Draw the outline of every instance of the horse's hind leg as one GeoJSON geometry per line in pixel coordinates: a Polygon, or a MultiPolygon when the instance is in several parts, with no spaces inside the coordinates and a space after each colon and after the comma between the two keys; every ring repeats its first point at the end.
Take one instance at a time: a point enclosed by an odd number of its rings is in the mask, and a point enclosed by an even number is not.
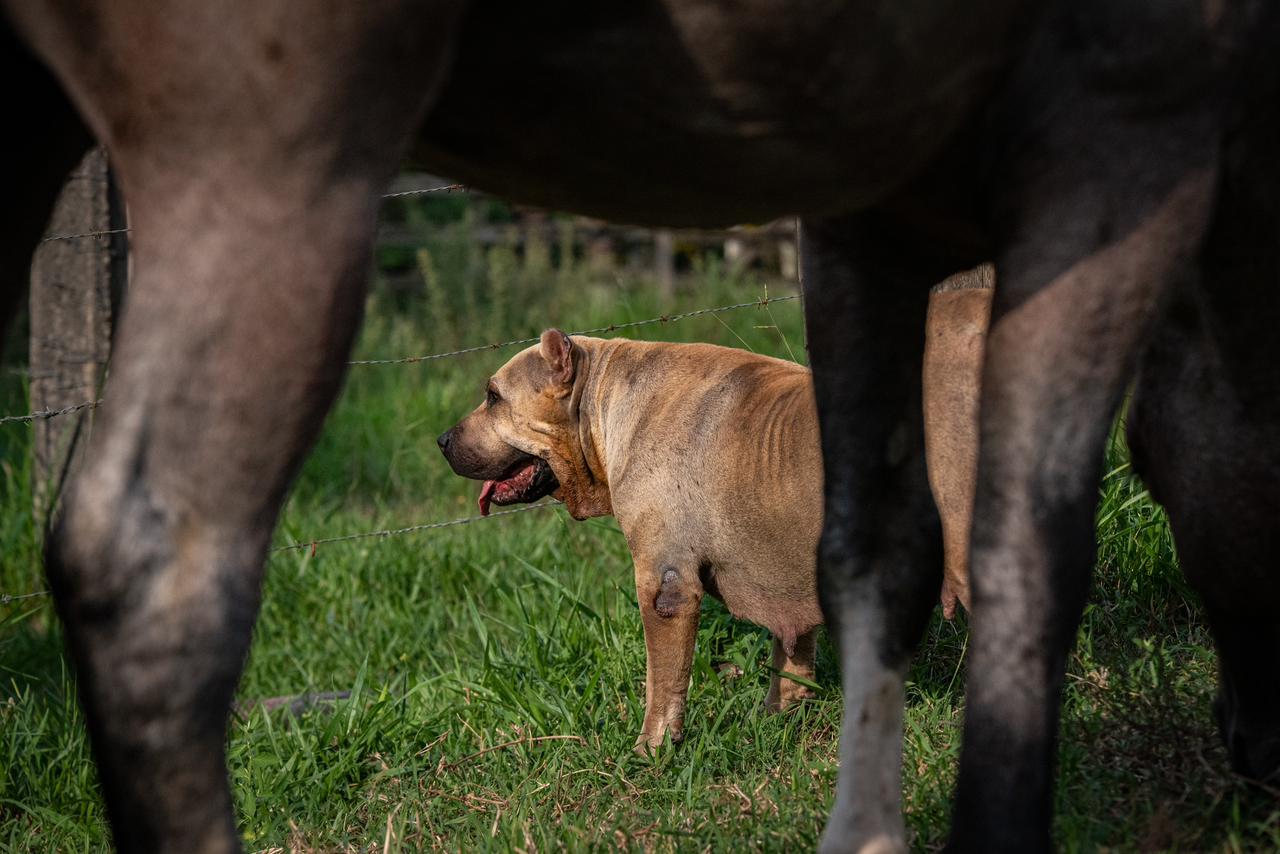
{"type": "Polygon", "coordinates": [[[124,851],[222,852],[239,849],[224,761],[227,715],[258,607],[262,564],[281,501],[339,386],[361,310],[378,192],[391,176],[439,70],[448,24],[386,15],[388,7],[359,3],[318,16],[222,16],[217,26],[185,28],[161,9],[146,27],[134,20],[123,36],[104,15],[90,54],[54,55],[111,151],[132,211],[134,275],[96,430],[47,551],[48,572],[66,627],[116,844],[124,851]],[[137,58],[136,30],[156,33],[157,55],[137,58]]]}
{"type": "Polygon", "coordinates": [[[1145,356],[1128,423],[1134,465],[1169,514],[1183,572],[1201,596],[1218,649],[1220,681],[1216,712],[1235,769],[1251,778],[1275,781],[1280,773],[1280,547],[1280,341],[1275,334],[1280,321],[1280,177],[1273,153],[1280,144],[1280,119],[1247,127],[1229,150],[1214,223],[1201,258],[1201,277],[1188,276],[1145,356]]]}
{"type": "MultiPolygon", "coordinates": [[[[1275,779],[1280,766],[1280,572],[1276,572],[1280,546],[1280,388],[1274,369],[1280,353],[1269,330],[1262,338],[1236,330],[1231,337],[1217,340],[1194,308],[1180,301],[1166,320],[1146,356],[1127,424],[1135,469],[1168,512],[1183,572],[1201,597],[1219,654],[1219,692],[1215,709],[1234,769],[1255,779],[1275,779]],[[1260,383],[1249,388],[1220,355],[1228,355],[1260,383]]],[[[1280,304],[1258,289],[1249,291],[1249,312],[1280,324],[1280,304]]]]}
{"type": "MultiPolygon", "coordinates": [[[[1162,291],[1196,248],[1211,190],[1208,168],[1191,169],[1150,200],[1134,195],[1143,207],[1125,212],[1124,237],[1102,247],[1074,246],[1083,256],[1056,275],[1034,254],[1013,258],[1000,270],[982,385],[980,458],[972,540],[973,609],[965,729],[953,818],[952,851],[1049,851],[1054,767],[1060,697],[1066,662],[1085,602],[1094,555],[1093,520],[1107,431],[1162,291]]],[[[1046,228],[1034,239],[1057,240],[1059,233],[1046,228]]]]}

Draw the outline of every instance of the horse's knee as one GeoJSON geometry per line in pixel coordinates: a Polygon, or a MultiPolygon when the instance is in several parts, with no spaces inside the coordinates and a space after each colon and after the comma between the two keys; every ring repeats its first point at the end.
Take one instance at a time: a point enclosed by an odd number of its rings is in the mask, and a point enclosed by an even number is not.
{"type": "Polygon", "coordinates": [[[119,470],[92,459],[79,476],[74,477],[46,547],[46,572],[60,602],[72,609],[65,615],[70,623],[85,615],[108,619],[124,602],[134,599],[137,585],[147,582],[155,568],[166,563],[174,552],[167,509],[151,492],[148,482],[135,466],[119,470]]]}
{"type": "Polygon", "coordinates": [[[117,846],[123,850],[146,849],[232,851],[238,847],[221,753],[229,704],[249,640],[257,586],[245,587],[247,563],[236,552],[234,541],[157,489],[156,478],[137,466],[113,467],[109,459],[92,459],[69,493],[46,548],[47,573],[64,621],[117,846]]]}
{"type": "Polygon", "coordinates": [[[257,606],[264,533],[230,525],[193,502],[172,468],[149,452],[145,429],[124,439],[110,421],[103,423],[79,476],[73,479],[46,547],[46,569],[79,671],[88,678],[90,695],[103,677],[112,680],[112,691],[88,699],[91,707],[124,720],[162,708],[170,709],[175,738],[193,735],[190,728],[212,728],[221,739],[222,720],[242,664],[257,606]]]}
{"type": "Polygon", "coordinates": [[[855,606],[866,594],[858,589],[866,583],[867,568],[865,564],[853,559],[851,555],[852,547],[846,525],[828,516],[823,523],[817,550],[817,585],[819,602],[826,624],[838,632],[845,611],[855,606]]]}
{"type": "MultiPolygon", "coordinates": [[[[178,638],[225,638],[225,643],[208,643],[211,658],[222,658],[217,649],[238,647],[238,627],[248,628],[254,613],[264,538],[259,531],[233,530],[222,520],[211,519],[176,493],[164,492],[155,478],[137,467],[91,462],[71,490],[47,544],[45,569],[69,627],[129,636],[134,644],[175,645],[190,654],[193,647],[178,638]]],[[[229,650],[231,659],[240,654],[229,650]]]]}
{"type": "Polygon", "coordinates": [[[894,498],[893,514],[873,536],[861,537],[852,533],[852,523],[829,517],[824,523],[818,550],[818,593],[824,619],[834,633],[842,633],[853,621],[872,621],[880,628],[876,633],[879,654],[887,661],[905,662],[918,641],[937,596],[941,577],[941,529],[937,513],[922,478],[919,501],[900,495],[894,498]]]}

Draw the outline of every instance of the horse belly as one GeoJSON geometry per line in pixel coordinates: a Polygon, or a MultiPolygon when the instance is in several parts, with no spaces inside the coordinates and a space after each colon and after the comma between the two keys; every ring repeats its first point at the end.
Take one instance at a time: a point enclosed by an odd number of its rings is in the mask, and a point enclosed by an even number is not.
{"type": "Polygon", "coordinates": [[[620,220],[685,225],[717,225],[864,207],[881,198],[927,164],[990,88],[995,70],[1004,60],[1009,27],[958,5],[906,0],[855,3],[691,2],[616,4],[504,4],[480,1],[461,28],[453,71],[427,118],[416,155],[431,170],[516,200],[620,220]]]}

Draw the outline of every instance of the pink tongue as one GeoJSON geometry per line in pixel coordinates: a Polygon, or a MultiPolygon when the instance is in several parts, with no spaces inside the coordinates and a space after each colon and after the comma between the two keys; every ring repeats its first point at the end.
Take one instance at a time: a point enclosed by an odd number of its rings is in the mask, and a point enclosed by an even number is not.
{"type": "Polygon", "coordinates": [[[493,480],[486,480],[483,485],[478,501],[479,510],[482,516],[488,516],[490,512],[490,508],[491,496],[496,488],[497,482],[493,480]]]}

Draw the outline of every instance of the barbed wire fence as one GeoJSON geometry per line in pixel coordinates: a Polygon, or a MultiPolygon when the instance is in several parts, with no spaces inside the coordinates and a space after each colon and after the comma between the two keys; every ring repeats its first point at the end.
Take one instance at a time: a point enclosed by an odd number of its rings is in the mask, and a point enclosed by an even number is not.
{"type": "MultiPolygon", "coordinates": [[[[296,551],[309,551],[314,558],[319,547],[360,540],[388,538],[462,526],[485,520],[562,506],[559,501],[549,501],[491,513],[434,521],[402,527],[351,533],[290,542],[270,548],[267,555],[296,551]]],[[[683,320],[752,308],[765,309],[774,304],[798,301],[801,295],[769,296],[759,299],[657,316],[640,320],[624,321],[568,333],[572,335],[602,335],[654,325],[675,323],[683,320]]],[[[536,343],[539,337],[528,337],[488,343],[423,355],[410,355],[396,358],[352,360],[347,365],[355,367],[406,365],[433,361],[536,343]]],[[[0,416],[0,425],[31,423],[73,414],[98,408],[105,400],[96,398],[57,409],[45,409],[22,414],[0,416]]],[[[123,227],[44,236],[42,242],[100,239],[130,232],[130,227],[123,227]]],[[[467,191],[462,184],[448,184],[383,194],[382,199],[396,199],[430,194],[467,191]]],[[[0,606],[50,596],[49,589],[17,594],[0,593],[0,606]]]]}

